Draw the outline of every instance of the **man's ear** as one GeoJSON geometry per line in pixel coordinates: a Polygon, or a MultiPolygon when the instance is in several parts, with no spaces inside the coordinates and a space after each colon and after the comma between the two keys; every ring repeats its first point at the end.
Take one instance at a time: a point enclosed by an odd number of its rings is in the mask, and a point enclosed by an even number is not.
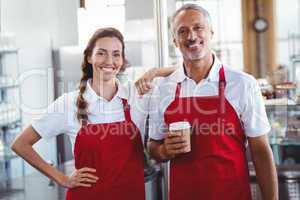
{"type": "Polygon", "coordinates": [[[209,39],[213,39],[214,33],[213,29],[212,31],[211,29],[211,38],[209,39]]]}
{"type": "Polygon", "coordinates": [[[174,36],[173,38],[173,42],[178,49],[178,44],[174,36]]]}

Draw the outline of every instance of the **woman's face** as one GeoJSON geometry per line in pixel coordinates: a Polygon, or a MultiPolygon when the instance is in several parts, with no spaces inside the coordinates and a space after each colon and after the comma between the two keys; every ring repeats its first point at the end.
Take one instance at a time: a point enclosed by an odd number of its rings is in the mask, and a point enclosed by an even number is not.
{"type": "Polygon", "coordinates": [[[120,70],[123,64],[122,49],[122,43],[115,37],[105,37],[103,38],[99,38],[96,42],[91,55],[88,58],[88,62],[92,65],[93,69],[93,79],[95,79],[103,81],[108,81],[116,77],[117,74],[120,70]]]}

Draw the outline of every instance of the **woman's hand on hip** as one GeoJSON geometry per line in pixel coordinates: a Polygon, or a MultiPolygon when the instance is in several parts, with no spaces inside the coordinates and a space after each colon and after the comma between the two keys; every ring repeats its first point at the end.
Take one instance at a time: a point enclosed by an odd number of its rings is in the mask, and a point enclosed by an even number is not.
{"type": "Polygon", "coordinates": [[[67,188],[86,187],[90,187],[97,182],[99,178],[91,173],[95,173],[97,171],[94,169],[85,167],[74,171],[71,175],[70,177],[66,176],[64,181],[63,181],[62,185],[67,188]]]}

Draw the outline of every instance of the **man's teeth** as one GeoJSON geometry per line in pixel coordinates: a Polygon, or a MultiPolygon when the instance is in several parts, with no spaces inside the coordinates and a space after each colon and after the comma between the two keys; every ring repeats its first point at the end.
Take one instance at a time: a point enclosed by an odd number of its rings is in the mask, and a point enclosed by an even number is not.
{"type": "Polygon", "coordinates": [[[188,46],[192,48],[193,47],[197,47],[199,45],[197,44],[193,44],[188,46]]]}
{"type": "Polygon", "coordinates": [[[196,43],[187,45],[188,48],[194,48],[199,47],[203,45],[203,42],[199,42],[201,43],[196,43]]]}

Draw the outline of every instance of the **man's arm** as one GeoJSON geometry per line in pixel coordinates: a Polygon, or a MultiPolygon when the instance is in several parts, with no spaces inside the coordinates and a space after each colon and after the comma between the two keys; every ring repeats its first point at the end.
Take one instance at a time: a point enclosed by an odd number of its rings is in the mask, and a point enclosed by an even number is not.
{"type": "Polygon", "coordinates": [[[255,167],[257,180],[259,185],[262,192],[262,196],[264,200],[278,200],[278,184],[276,168],[274,163],[272,151],[269,145],[266,134],[265,136],[253,137],[254,138],[248,137],[248,139],[251,153],[253,162],[255,167]]]}
{"type": "Polygon", "coordinates": [[[164,151],[163,148],[164,147],[163,144],[163,140],[156,140],[150,139],[147,144],[149,153],[152,158],[159,162],[164,162],[168,160],[169,160],[166,156],[164,151]]]}
{"type": "Polygon", "coordinates": [[[139,94],[142,95],[148,93],[152,88],[152,82],[154,78],[159,77],[166,77],[173,73],[177,68],[178,67],[164,67],[162,68],[152,68],[143,74],[135,83],[136,88],[137,88],[139,94]]]}

